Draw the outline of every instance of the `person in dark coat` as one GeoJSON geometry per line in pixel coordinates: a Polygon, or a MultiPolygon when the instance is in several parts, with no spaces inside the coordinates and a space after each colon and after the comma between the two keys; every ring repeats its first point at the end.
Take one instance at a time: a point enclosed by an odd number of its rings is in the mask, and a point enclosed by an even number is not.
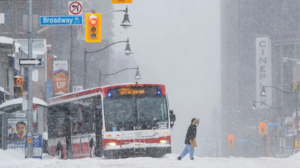
{"type": "Polygon", "coordinates": [[[187,133],[185,139],[185,143],[186,145],[183,151],[177,159],[180,160],[188,153],[189,153],[191,161],[192,160],[194,159],[194,147],[197,147],[196,141],[197,127],[199,124],[199,119],[193,118],[191,122],[191,124],[188,128],[187,133]]]}

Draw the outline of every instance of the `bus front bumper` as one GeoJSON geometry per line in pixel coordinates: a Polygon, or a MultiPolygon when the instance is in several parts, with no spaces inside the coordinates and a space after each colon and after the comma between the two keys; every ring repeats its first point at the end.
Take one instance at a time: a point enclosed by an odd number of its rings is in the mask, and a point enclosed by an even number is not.
{"type": "Polygon", "coordinates": [[[120,158],[135,157],[143,157],[141,156],[150,157],[161,157],[166,154],[169,153],[171,153],[171,147],[149,147],[145,148],[132,148],[120,149],[104,150],[104,157],[110,159],[120,158]]]}

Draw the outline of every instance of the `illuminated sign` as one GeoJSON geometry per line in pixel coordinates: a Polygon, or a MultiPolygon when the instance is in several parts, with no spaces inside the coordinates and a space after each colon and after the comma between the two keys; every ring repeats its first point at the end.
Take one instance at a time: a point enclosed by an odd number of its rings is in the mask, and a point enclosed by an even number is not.
{"type": "Polygon", "coordinates": [[[140,94],[145,94],[145,90],[135,90],[128,88],[121,88],[120,91],[120,95],[125,95],[140,94]]]}

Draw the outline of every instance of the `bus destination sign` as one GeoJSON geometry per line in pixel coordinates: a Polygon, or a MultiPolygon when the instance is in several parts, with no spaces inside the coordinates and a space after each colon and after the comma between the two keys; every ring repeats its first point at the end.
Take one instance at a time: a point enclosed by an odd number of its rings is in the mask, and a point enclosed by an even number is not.
{"type": "Polygon", "coordinates": [[[140,94],[145,94],[145,90],[136,90],[128,88],[121,88],[120,91],[120,95],[125,95],[140,94]]]}

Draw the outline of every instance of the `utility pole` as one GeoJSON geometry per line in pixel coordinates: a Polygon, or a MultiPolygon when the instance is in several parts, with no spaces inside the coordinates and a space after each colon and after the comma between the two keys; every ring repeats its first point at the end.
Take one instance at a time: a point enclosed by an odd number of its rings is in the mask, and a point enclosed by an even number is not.
{"type": "MultiPolygon", "coordinates": [[[[29,66],[28,69],[28,109],[27,113],[28,119],[28,124],[27,122],[28,127],[27,140],[28,138],[28,137],[32,137],[34,132],[33,129],[33,114],[32,116],[33,108],[33,92],[32,73],[32,66],[29,66]]],[[[32,58],[32,17],[32,0],[28,0],[29,7],[28,20],[28,26],[29,24],[28,31],[28,58],[32,58]]],[[[27,144],[27,158],[33,158],[33,146],[32,142],[28,143],[27,144]]]]}
{"type": "Polygon", "coordinates": [[[101,85],[101,81],[102,73],[103,72],[99,71],[99,88],[101,85]]]}
{"type": "Polygon", "coordinates": [[[73,74],[72,69],[73,55],[72,57],[73,50],[72,52],[73,48],[73,30],[71,25],[70,28],[70,60],[69,64],[70,68],[69,67],[70,74],[70,78],[69,82],[70,80],[69,87],[69,91],[68,91],[69,93],[73,92],[73,74]]]}
{"type": "Polygon", "coordinates": [[[87,85],[86,79],[87,77],[87,52],[85,47],[84,50],[84,84],[83,89],[86,89],[87,85]]]}

